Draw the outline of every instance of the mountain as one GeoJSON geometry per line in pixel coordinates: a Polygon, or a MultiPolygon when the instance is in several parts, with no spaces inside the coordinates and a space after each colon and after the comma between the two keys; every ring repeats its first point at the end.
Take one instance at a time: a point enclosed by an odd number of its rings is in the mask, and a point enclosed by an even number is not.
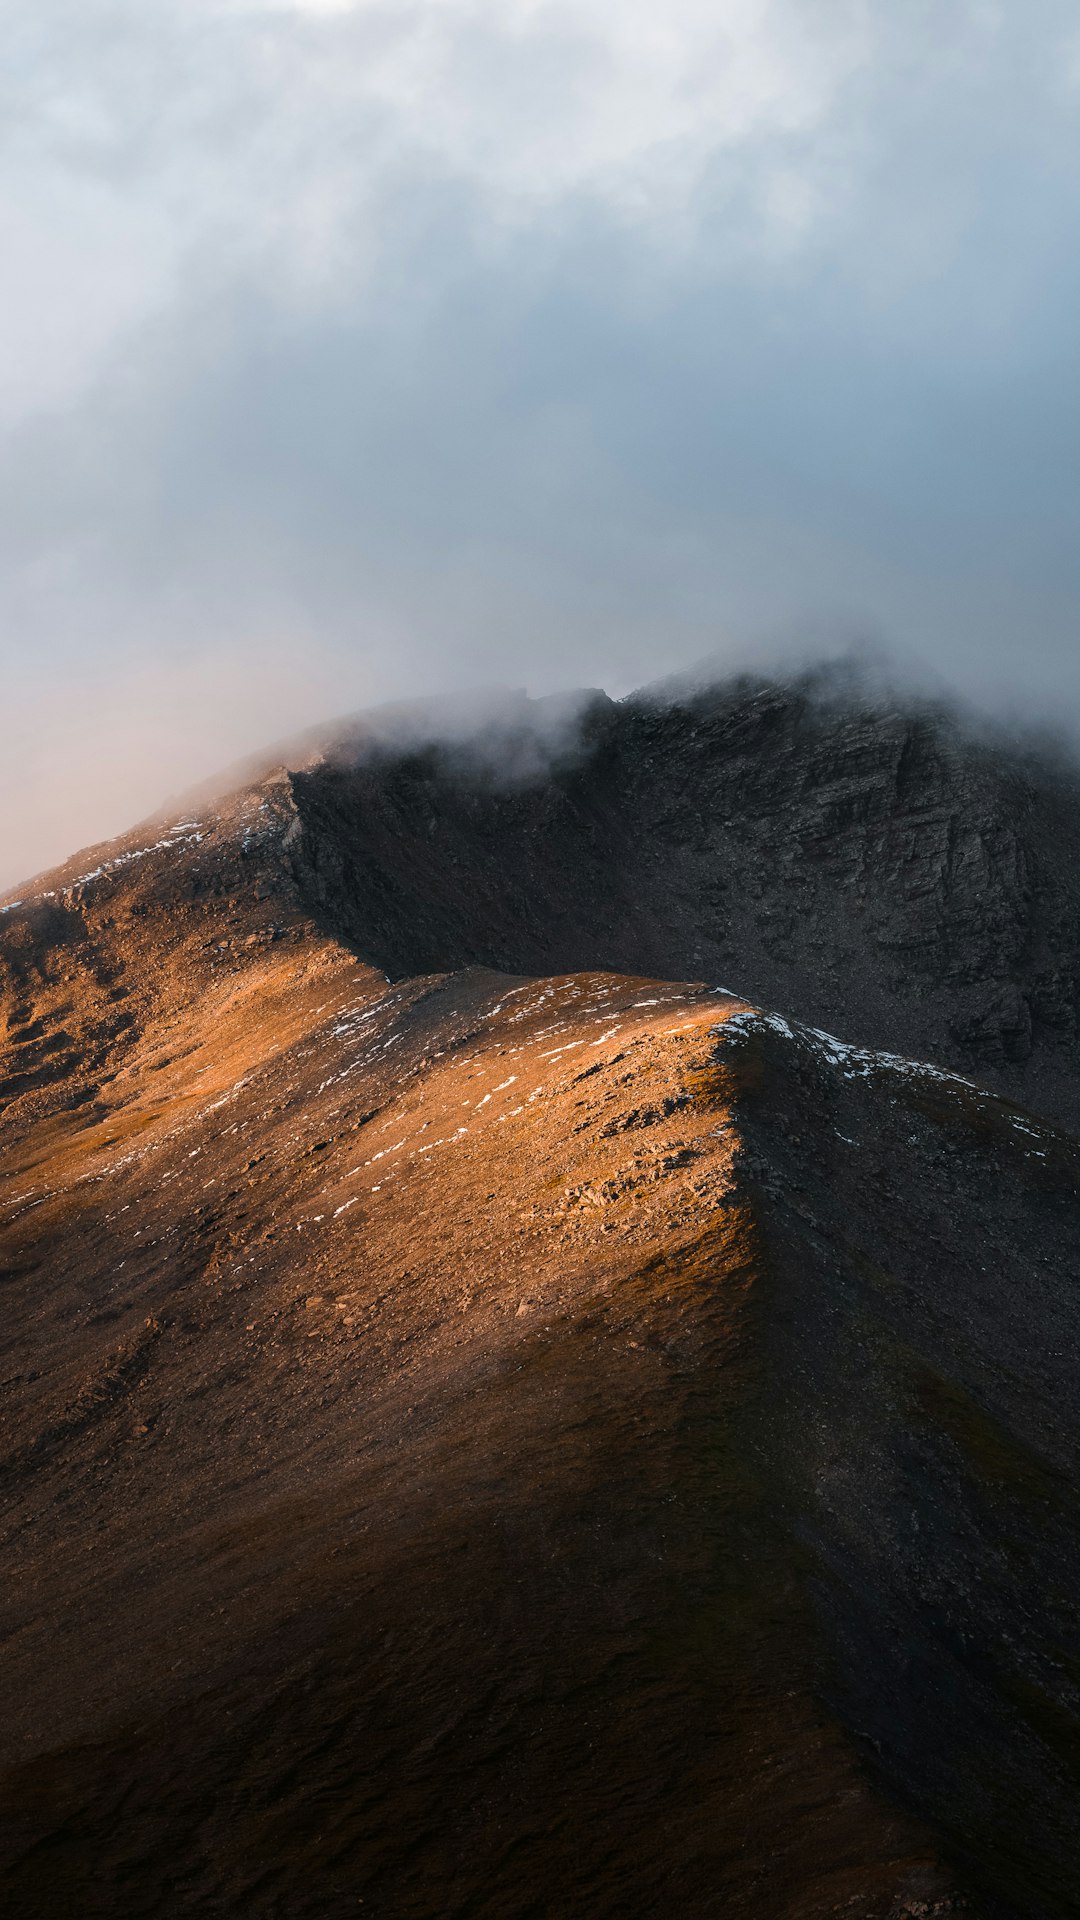
{"type": "Polygon", "coordinates": [[[0,1057],[0,1262],[5,1300],[0,1891],[12,1916],[558,1916],[1050,1920],[1073,1913],[1080,1878],[1076,1295],[1080,1145],[1060,1123],[1075,1114],[1072,777],[924,713],[745,683],[725,690],[586,703],[576,728],[523,706],[447,746],[382,722],[339,730],[293,771],[260,768],[235,789],[43,877],[0,913],[6,1046],[0,1057]]]}

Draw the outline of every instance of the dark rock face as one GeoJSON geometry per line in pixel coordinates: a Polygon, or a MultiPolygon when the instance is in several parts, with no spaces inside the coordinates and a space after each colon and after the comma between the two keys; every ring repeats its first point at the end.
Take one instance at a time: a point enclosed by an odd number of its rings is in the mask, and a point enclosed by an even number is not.
{"type": "Polygon", "coordinates": [[[586,720],[580,751],[542,779],[510,789],[438,750],[323,764],[292,779],[303,832],[292,850],[302,894],[324,924],[393,976],[474,963],[538,973],[585,965],[710,980],[866,1044],[941,1061],[1058,1118],[1080,1119],[1080,778],[1025,754],[975,740],[946,716],[824,700],[807,688],[739,685],[665,705],[641,696],[617,705],[597,700],[586,720]]]}

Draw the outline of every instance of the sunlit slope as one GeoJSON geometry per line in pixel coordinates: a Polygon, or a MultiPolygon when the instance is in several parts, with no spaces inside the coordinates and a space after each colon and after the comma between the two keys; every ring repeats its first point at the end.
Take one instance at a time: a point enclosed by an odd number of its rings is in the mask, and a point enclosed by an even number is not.
{"type": "Polygon", "coordinates": [[[760,1234],[739,1180],[738,1072],[717,1047],[732,1002],[696,989],[596,975],[527,983],[478,973],[388,988],[361,970],[326,976],[289,999],[262,999],[247,978],[205,1010],[227,1072],[208,1068],[209,1036],[192,1021],[188,1049],[134,1048],[121,1107],[32,1124],[5,1163],[9,1386],[4,1888],[10,1912],[343,1914],[364,1903],[393,1914],[652,1913],[669,1900],[686,1912],[886,1916],[901,1898],[946,1897],[932,1838],[867,1784],[841,1727],[817,1702],[816,1637],[786,1536],[780,1479],[761,1449],[760,1234]]]}
{"type": "MultiPolygon", "coordinates": [[[[156,1048],[158,1063],[187,1045],[216,1045],[215,1011],[226,1005],[236,1014],[234,988],[261,997],[292,994],[297,979],[346,961],[336,945],[317,934],[295,897],[282,845],[295,822],[287,781],[271,779],[166,825],[157,822],[75,858],[0,907],[0,1141],[19,1136],[32,1119],[93,1105],[103,1115],[128,1102],[125,1065],[136,1050],[144,1071],[156,1048]]],[[[256,1054],[263,1044],[259,1018],[251,1024],[256,1054]]]]}

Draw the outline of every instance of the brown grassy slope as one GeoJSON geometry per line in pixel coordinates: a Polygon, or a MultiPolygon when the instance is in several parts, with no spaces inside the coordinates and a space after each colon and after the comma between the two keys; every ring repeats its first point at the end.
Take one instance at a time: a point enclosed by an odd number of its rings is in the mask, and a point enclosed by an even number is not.
{"type": "Polygon", "coordinates": [[[766,1478],[741,1436],[759,1383],[745,1315],[759,1277],[756,1226],[735,1181],[736,1129],[710,1031],[732,1004],[692,989],[594,975],[524,983],[481,974],[386,985],[305,935],[262,949],[135,1039],[97,1099],[65,1113],[26,1109],[4,1159],[7,1381],[4,1854],[0,1883],[12,1914],[313,1914],[476,1915],[701,1913],[883,1916],[949,1898],[927,1834],[869,1788],[836,1724],[814,1703],[814,1644],[766,1478]]]}

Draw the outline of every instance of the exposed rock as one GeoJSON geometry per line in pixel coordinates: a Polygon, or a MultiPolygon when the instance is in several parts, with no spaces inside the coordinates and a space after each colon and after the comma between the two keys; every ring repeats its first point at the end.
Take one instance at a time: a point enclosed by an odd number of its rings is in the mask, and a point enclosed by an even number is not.
{"type": "Polygon", "coordinates": [[[814,683],[795,687],[740,685],[662,702],[655,696],[594,704],[584,722],[579,752],[538,779],[511,787],[447,750],[333,756],[293,778],[302,831],[292,851],[304,899],[325,925],[394,977],[471,963],[541,973],[585,965],[734,984],[753,998],[866,1043],[941,1060],[1047,1112],[1080,1121],[1080,777],[1050,758],[974,737],[947,714],[826,697],[814,683]]]}

